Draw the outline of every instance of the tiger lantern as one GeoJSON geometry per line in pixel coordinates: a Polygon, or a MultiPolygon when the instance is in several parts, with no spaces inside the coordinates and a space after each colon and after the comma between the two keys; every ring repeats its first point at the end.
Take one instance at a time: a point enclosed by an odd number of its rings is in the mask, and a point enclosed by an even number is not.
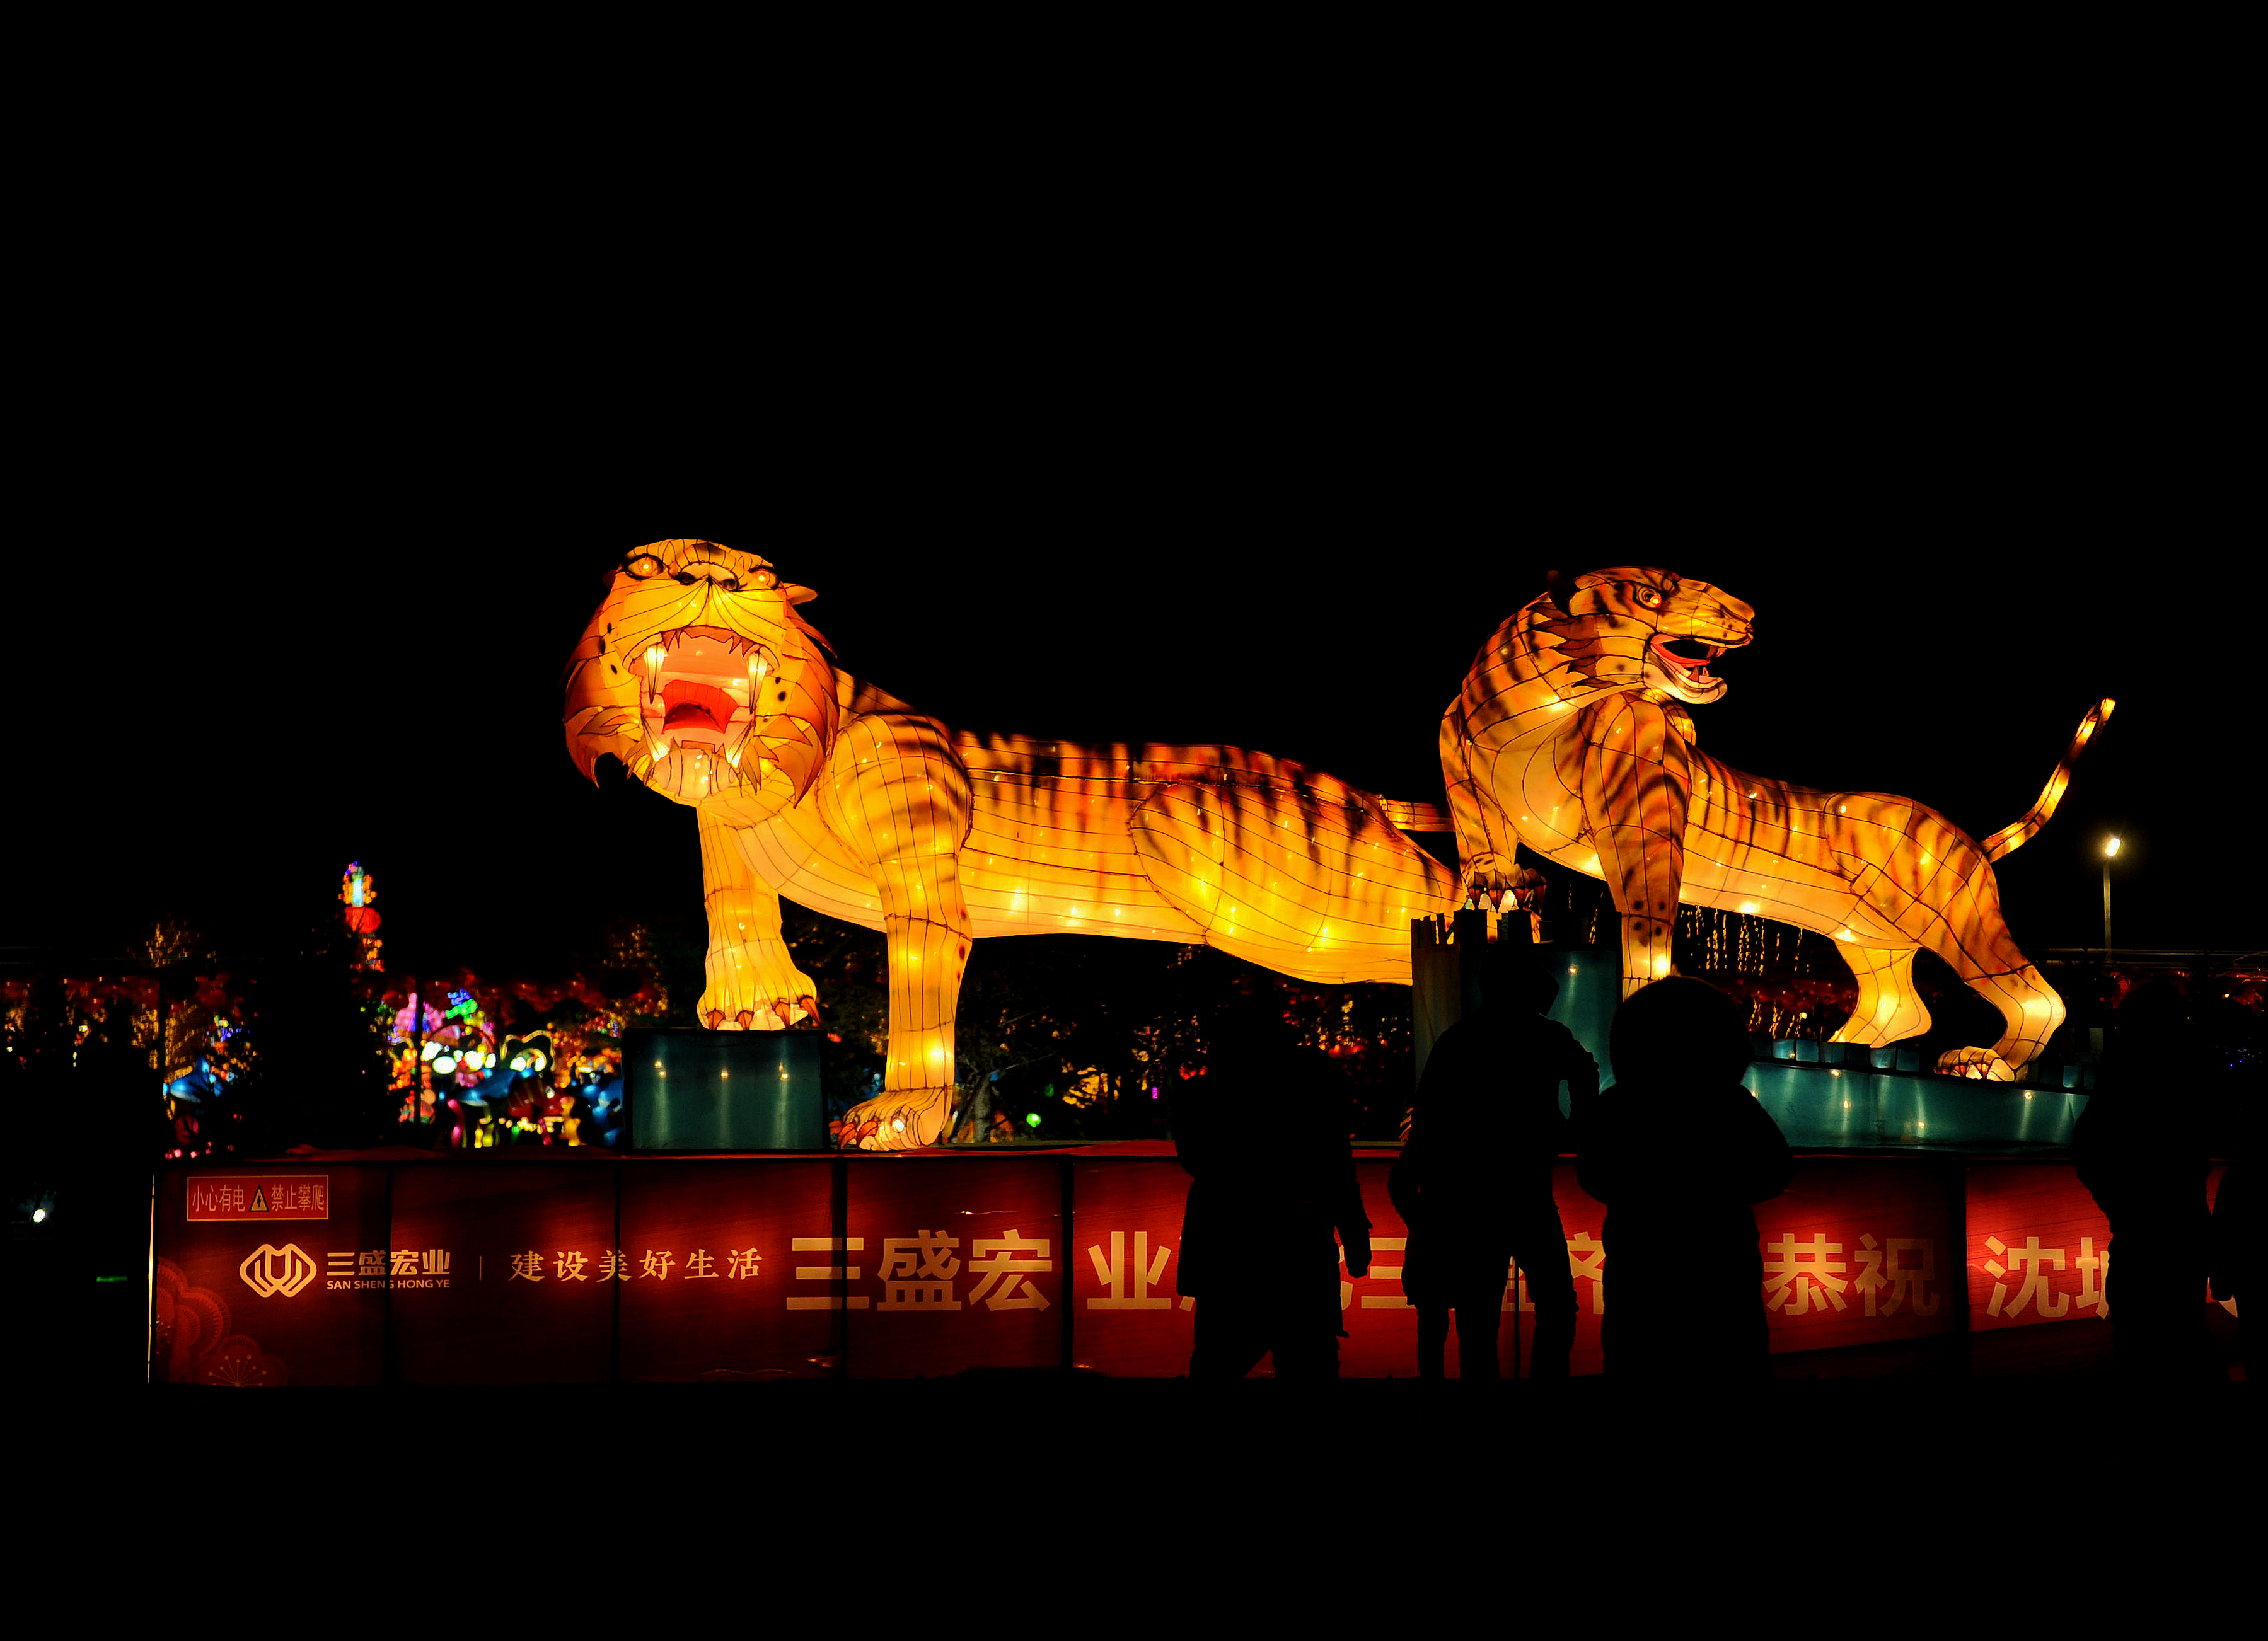
{"type": "Polygon", "coordinates": [[[1837,1038],[1873,1045],[1924,1032],[1929,1018],[1910,980],[1913,952],[1927,945],[2001,1011],[2009,1029],[1996,1047],[1953,1049],[1939,1069],[2004,1079],[2018,1075],[2064,1017],[2060,1001],[2007,935],[1989,864],[2029,837],[2053,812],[2078,752],[2111,709],[2097,705],[2032,812],[1980,846],[1926,806],[1879,793],[1827,793],[1740,773],[1697,752],[1688,707],[1722,695],[1708,663],[1751,637],[1753,611],[1710,585],[1646,568],[1563,577],[1501,627],[1484,649],[1441,726],[1450,813],[1379,798],[1315,769],[1228,746],[1094,745],[958,732],[839,668],[797,607],[814,597],[759,556],[689,539],[641,547],[622,561],[566,668],[564,725],[571,755],[588,776],[604,754],[697,816],[709,936],[700,1019],[714,1029],[779,1029],[816,1017],[821,1004],[781,937],[779,897],[886,934],[889,1006],[883,1090],[847,1114],[843,1143],[880,1151],[936,1144],[953,1118],[955,1006],[973,938],[1068,931],[1210,946],[1309,982],[1410,982],[1410,922],[1535,881],[1515,860],[1518,843],[1608,883],[1619,914],[1624,990],[1665,975],[1680,901],[1777,918],[1834,937],[1859,980],[1859,1006],[1837,1038]],[[1464,866],[1452,872],[1404,832],[1454,824],[1464,866]]]}
{"type": "Polygon", "coordinates": [[[652,789],[696,810],[710,939],[700,1018],[713,1029],[778,1029],[816,1015],[821,1004],[781,937],[779,897],[886,934],[890,999],[883,1090],[847,1114],[843,1142],[878,1151],[932,1144],[948,1132],[954,1081],[954,1014],[972,938],[1069,931],[1209,946],[1315,983],[1410,981],[1410,922],[1457,904],[1458,878],[1410,840],[1402,825],[1447,821],[1425,806],[1389,803],[1327,774],[1263,754],[1218,746],[1098,745],[960,732],[837,667],[797,607],[814,596],[757,556],[684,539],[640,548],[623,560],[566,668],[565,732],[571,754],[587,776],[609,753],[652,789]]]}
{"type": "Polygon", "coordinates": [[[1911,977],[1916,951],[1933,950],[2002,1015],[2007,1030],[1994,1046],[1951,1049],[1937,1060],[1940,1072],[2003,1081],[2018,1078],[2066,1017],[2062,1001],[2016,946],[2003,922],[1992,863],[2022,844],[2051,818],[2068,784],[2072,765],[2115,705],[2105,698],[2088,711],[2037,801],[2022,818],[1979,843],[1928,806],[1881,792],[1820,791],[1739,771],[1697,751],[1690,708],[1715,702],[1727,688],[1709,668],[1727,651],[1751,642],[1754,610],[1716,587],[1648,567],[1551,576],[1548,591],[1507,620],[1485,644],[1441,725],[1440,753],[1468,895],[1513,886],[1516,843],[1607,883],[1618,915],[1624,993],[1669,973],[1676,907],[1682,902],[1776,919],[1833,938],[1857,980],[1857,1006],[1833,1040],[1873,1047],[1926,1032],[1931,1019],[1911,977]]]}

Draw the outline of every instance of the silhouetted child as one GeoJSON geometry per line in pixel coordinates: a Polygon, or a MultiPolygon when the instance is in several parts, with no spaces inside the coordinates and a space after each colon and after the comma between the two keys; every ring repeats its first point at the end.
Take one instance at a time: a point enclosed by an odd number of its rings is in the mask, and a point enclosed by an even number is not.
{"type": "Polygon", "coordinates": [[[1272,1351],[1277,1379],[1335,1379],[1339,1367],[1341,1247],[1350,1276],[1368,1273],[1369,1231],[1347,1137],[1351,1100],[1344,1079],[1321,1053],[1283,1041],[1281,1030],[1256,1019],[1225,1024],[1212,1033],[1203,1081],[1182,1084],[1174,1127],[1177,1154],[1193,1181],[1187,1201],[1176,1279],[1179,1292],[1196,1298],[1191,1379],[1240,1379],[1272,1351]]]}
{"type": "Polygon", "coordinates": [[[1482,962],[1480,1009],[1447,1029],[1432,1048],[1413,1106],[1409,1143],[1389,1177],[1389,1193],[1410,1233],[1403,1279],[1403,1292],[1418,1312],[1418,1377],[1442,1378],[1449,1318],[1456,1316],[1462,1378],[1499,1378],[1498,1340],[1509,1264],[1517,1258],[1537,1318],[1532,1372],[1539,1378],[1567,1375],[1577,1304],[1551,1180],[1565,1133],[1557,1093],[1564,1080],[1577,1101],[1597,1094],[1596,1063],[1565,1027],[1542,1017],[1557,996],[1557,982],[1529,946],[1491,946],[1482,962]]]}
{"type": "Polygon", "coordinates": [[[2111,1235],[2104,1285],[2116,1370],[2124,1377],[2183,1380],[2221,1375],[2204,1317],[2212,1227],[2205,1188],[2211,1166],[2202,1079],[2186,1041],[2186,1001],[2169,982],[2139,987],[2117,1010],[2106,1066],[2073,1131],[2073,1155],[2079,1176],[2110,1222],[2111,1235]]]}
{"type": "Polygon", "coordinates": [[[2257,1230],[2251,1202],[2250,1156],[2242,1156],[2226,1168],[2215,1195],[2212,1220],[2213,1252],[2212,1297],[2217,1300],[2234,1301],[2238,1305],[2237,1361],[2250,1378],[2250,1343],[2262,1330],[2258,1316],[2261,1292],[2254,1276],[2257,1262],[2257,1230]],[[2241,1306],[2241,1293],[2249,1290],[2257,1300],[2253,1321],[2246,1324],[2241,1306]]]}
{"type": "Polygon", "coordinates": [[[1793,1176],[1793,1156],[1776,1124],[1741,1082],[1750,1054],[1744,1012],[1731,997],[1694,979],[1657,981],[1624,1000],[1612,1023],[1609,1044],[1616,1083],[1602,1095],[1575,1104],[1571,1135],[1583,1189],[1606,1205],[1603,1340],[1608,1373],[1618,1377],[1704,1378],[1761,1376],[1770,1372],[1762,1264],[1752,1204],[1778,1196],[1793,1176]]]}

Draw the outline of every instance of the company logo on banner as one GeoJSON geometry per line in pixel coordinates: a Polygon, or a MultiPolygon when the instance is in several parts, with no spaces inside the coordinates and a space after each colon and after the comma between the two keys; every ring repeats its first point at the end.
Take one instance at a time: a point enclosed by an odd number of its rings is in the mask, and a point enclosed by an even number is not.
{"type": "Polygon", "coordinates": [[[279,1249],[265,1243],[239,1266],[239,1275],[261,1297],[294,1297],[313,1281],[319,1271],[314,1261],[294,1243],[279,1249]]]}

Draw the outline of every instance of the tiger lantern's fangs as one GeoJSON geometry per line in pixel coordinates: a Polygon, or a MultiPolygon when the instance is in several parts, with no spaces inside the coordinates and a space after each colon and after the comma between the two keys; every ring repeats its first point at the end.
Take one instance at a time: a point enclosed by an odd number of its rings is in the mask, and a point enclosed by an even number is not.
{"type": "MultiPolygon", "coordinates": [[[[569,750],[587,776],[610,753],[653,790],[696,809],[710,936],[701,1018],[716,1028],[776,1029],[817,1015],[820,1003],[780,938],[778,896],[886,933],[890,975],[885,1087],[847,1115],[843,1142],[877,1150],[935,1144],[953,1117],[954,1012],[971,939],[1013,933],[1078,932],[1211,946],[1314,982],[1408,982],[1410,920],[1452,909],[1471,896],[1535,885],[1514,862],[1514,839],[1609,883],[1622,915],[1625,988],[1664,974],[1677,901],[1774,916],[1837,937],[1859,980],[1859,1008],[1841,1036],[1872,1044],[1925,1030],[1927,1018],[1909,981],[1913,950],[1930,945],[2009,1018],[2002,1043],[1945,1056],[1971,1075],[2010,1076],[2036,1052],[2064,1011],[2002,929],[1988,864],[2045,821],[2067,778],[2068,756],[2033,813],[1981,848],[1924,806],[1877,794],[1825,794],[1742,776],[1696,753],[1688,705],[1715,701],[1727,688],[1710,666],[1749,637],[1752,611],[1706,585],[1640,568],[1562,578],[1491,638],[1444,721],[1441,751],[1465,872],[1444,868],[1402,829],[1446,829],[1438,810],[1381,798],[1318,770],[1237,747],[1076,743],[958,732],[837,668],[795,607],[814,597],[757,556],[685,539],[653,543],[624,558],[566,669],[565,725],[569,750]]],[[[2091,712],[2073,753],[2110,709],[2091,712]]]]}

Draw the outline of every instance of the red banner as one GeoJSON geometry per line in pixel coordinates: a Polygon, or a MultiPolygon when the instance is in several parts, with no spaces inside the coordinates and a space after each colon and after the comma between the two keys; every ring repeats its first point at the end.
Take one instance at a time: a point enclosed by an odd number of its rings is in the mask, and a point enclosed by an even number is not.
{"type": "MultiPolygon", "coordinates": [[[[1967,1288],[1970,1328],[1977,1331],[2110,1315],[2105,1287],[2110,1268],[2110,1234],[2107,1219],[2069,1166],[2014,1163],[1975,1165],[1968,1170],[1967,1288]]],[[[2222,1168],[2216,1166],[2208,1175],[2206,1197],[2216,1197],[2222,1168]]],[[[2200,1299],[2205,1297],[2205,1248],[2197,1249],[2200,1299]]]]}
{"type": "MultiPolygon", "coordinates": [[[[1164,1148],[1138,1145],[1063,1153],[339,1164],[328,1174],[171,1172],[161,1181],[153,1342],[159,1380],[202,1383],[578,1382],[904,1377],[1064,1365],[1115,1375],[1162,1377],[1186,1372],[1198,1305],[1175,1287],[1187,1177],[1164,1148]],[[315,1180],[326,1218],[314,1224],[268,1223],[280,1200],[299,1206],[315,1180]]],[[[1756,1210],[1771,1350],[1804,1351],[2102,1315],[2109,1230],[2067,1164],[1805,1159],[1788,1191],[1756,1210]]],[[[1356,1160],[1373,1233],[1373,1264],[1363,1278],[1342,1273],[1342,1371],[1351,1378],[1414,1374],[1417,1320],[1399,1285],[1407,1235],[1384,1188],[1391,1158],[1372,1152],[1356,1160]]],[[[1554,1182],[1579,1306],[1573,1371],[1602,1371],[1601,1326],[1611,1299],[1602,1207],[1582,1193],[1567,1162],[1554,1182]]],[[[1506,1282],[1500,1365],[1528,1371],[1534,1323],[1524,1280],[1506,1282]]]]}
{"type": "Polygon", "coordinates": [[[835,1294],[799,1277],[800,1269],[835,1263],[825,1245],[832,1240],[832,1172],[800,1159],[654,1161],[622,1170],[622,1237],[611,1277],[621,1316],[621,1378],[627,1381],[736,1381],[832,1376],[840,1364],[839,1312],[824,1303],[835,1294]]]}
{"type": "Polygon", "coordinates": [[[612,1269],[619,1266],[615,1169],[606,1164],[518,1164],[409,1166],[394,1170],[392,1254],[401,1287],[388,1310],[389,1376],[411,1383],[605,1382],[615,1376],[616,1302],[612,1269]]]}
{"type": "Polygon", "coordinates": [[[217,1385],[367,1384],[384,1378],[385,1274],[365,1285],[342,1284],[327,1274],[361,1247],[384,1248],[387,1241],[386,1169],[367,1166],[342,1168],[321,1176],[226,1174],[175,1171],[161,1174],[156,1211],[158,1254],[152,1275],[151,1377],[160,1382],[217,1385]],[[320,1223],[266,1225],[247,1211],[253,1188],[289,1180],[293,1187],[308,1177],[322,1180],[325,1217],[320,1223]],[[246,1191],[244,1212],[235,1207],[238,1190],[246,1191]],[[194,1211],[201,1195],[208,1209],[194,1211]]]}

